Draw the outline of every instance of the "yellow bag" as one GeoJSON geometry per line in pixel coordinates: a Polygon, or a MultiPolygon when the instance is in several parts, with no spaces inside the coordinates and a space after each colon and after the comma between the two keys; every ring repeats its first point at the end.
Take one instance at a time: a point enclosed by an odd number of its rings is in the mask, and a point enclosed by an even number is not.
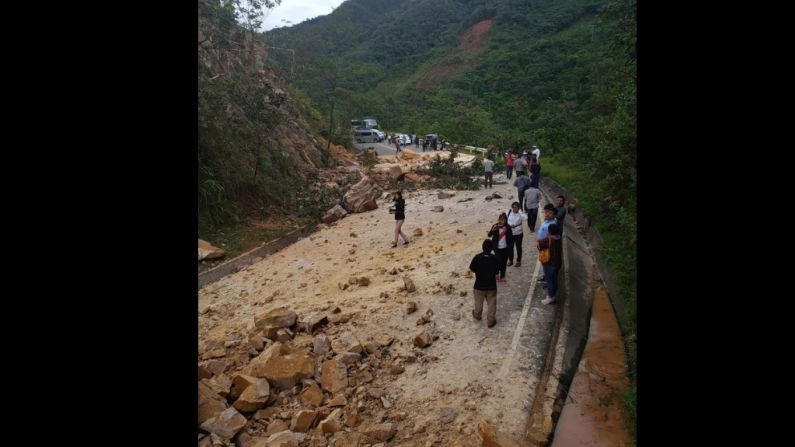
{"type": "Polygon", "coordinates": [[[551,249],[551,237],[548,237],[548,248],[543,249],[539,250],[538,258],[541,263],[544,264],[549,263],[551,258],[550,247],[551,249]]]}
{"type": "Polygon", "coordinates": [[[538,257],[539,261],[543,264],[545,264],[549,262],[551,257],[550,252],[551,251],[547,248],[548,249],[543,249],[539,251],[538,257]]]}

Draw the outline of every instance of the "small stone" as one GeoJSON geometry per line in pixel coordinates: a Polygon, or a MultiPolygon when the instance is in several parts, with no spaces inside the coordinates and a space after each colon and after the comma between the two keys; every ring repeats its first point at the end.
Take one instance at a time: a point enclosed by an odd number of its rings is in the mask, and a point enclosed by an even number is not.
{"type": "Polygon", "coordinates": [[[410,314],[416,311],[417,309],[417,305],[415,302],[411,301],[409,301],[406,306],[407,315],[408,314],[410,314]]]}

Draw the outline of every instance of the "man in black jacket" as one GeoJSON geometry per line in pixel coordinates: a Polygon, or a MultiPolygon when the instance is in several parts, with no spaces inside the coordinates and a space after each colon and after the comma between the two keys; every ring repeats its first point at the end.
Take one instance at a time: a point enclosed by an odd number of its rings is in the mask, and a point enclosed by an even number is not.
{"type": "Polygon", "coordinates": [[[475,319],[481,320],[484,298],[487,304],[487,310],[486,314],[488,327],[491,328],[496,324],[496,296],[497,292],[496,277],[498,270],[498,264],[496,255],[492,253],[493,247],[493,242],[487,238],[482,245],[482,253],[475,255],[470,264],[469,269],[475,273],[476,277],[473,294],[475,300],[474,309],[472,313],[475,319]]]}

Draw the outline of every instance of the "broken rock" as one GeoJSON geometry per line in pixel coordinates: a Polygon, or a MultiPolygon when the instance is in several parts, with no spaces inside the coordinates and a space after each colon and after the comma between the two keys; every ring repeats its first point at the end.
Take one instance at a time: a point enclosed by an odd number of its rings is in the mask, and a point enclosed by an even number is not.
{"type": "Polygon", "coordinates": [[[237,400],[233,405],[239,412],[254,412],[266,405],[270,397],[270,386],[268,380],[264,379],[259,379],[252,384],[245,388],[245,389],[237,400]]]}
{"type": "Polygon", "coordinates": [[[403,278],[404,284],[406,291],[411,293],[412,292],[416,291],[416,287],[414,284],[412,279],[408,276],[404,276],[403,278]]]}
{"type": "Polygon", "coordinates": [[[326,211],[326,213],[322,216],[321,221],[327,224],[334,222],[343,218],[347,215],[347,211],[338,204],[326,211]]]}
{"type": "Polygon", "coordinates": [[[315,337],[313,344],[313,351],[316,355],[323,356],[328,352],[330,348],[330,344],[328,338],[324,333],[315,337]]]}
{"type": "Polygon", "coordinates": [[[278,308],[270,310],[264,312],[255,317],[255,327],[258,329],[262,329],[266,327],[283,328],[291,327],[296,321],[297,317],[296,313],[286,308],[278,308]]]}
{"type": "Polygon", "coordinates": [[[413,340],[414,345],[421,348],[431,345],[432,339],[426,331],[423,331],[417,334],[416,334],[413,340]]]}
{"type": "Polygon", "coordinates": [[[200,261],[204,259],[216,259],[224,256],[224,252],[222,249],[215,247],[208,242],[200,239],[198,239],[198,260],[200,261]]]}
{"type": "Polygon", "coordinates": [[[222,438],[230,439],[236,435],[245,425],[247,421],[245,417],[240,414],[235,408],[228,408],[222,412],[217,416],[207,420],[201,424],[201,428],[208,432],[216,434],[222,438]]]}
{"type": "Polygon", "coordinates": [[[324,389],[333,393],[337,393],[343,390],[348,386],[347,367],[343,364],[334,359],[323,362],[321,369],[321,384],[324,389]]]}
{"type": "Polygon", "coordinates": [[[309,353],[308,349],[302,349],[287,355],[278,355],[271,358],[259,367],[255,371],[257,377],[264,377],[268,379],[275,389],[282,390],[287,390],[293,387],[303,379],[311,377],[314,372],[314,361],[309,353]]]}
{"type": "Polygon", "coordinates": [[[375,187],[368,176],[364,176],[359,182],[352,186],[350,190],[346,192],[343,198],[345,207],[350,213],[359,213],[372,210],[377,209],[376,199],[378,195],[375,187]]]}
{"type": "Polygon", "coordinates": [[[363,429],[363,433],[370,443],[385,442],[392,438],[397,432],[392,423],[383,423],[379,424],[372,424],[367,426],[363,429]]]}
{"type": "Polygon", "coordinates": [[[417,309],[417,305],[415,302],[411,301],[409,301],[406,306],[407,314],[410,314],[416,311],[417,309]]]}
{"type": "Polygon", "coordinates": [[[317,412],[313,410],[301,410],[296,413],[296,415],[292,418],[290,430],[294,432],[306,432],[310,429],[314,422],[317,415],[317,412]]]}
{"type": "Polygon", "coordinates": [[[303,390],[300,395],[301,400],[305,402],[309,403],[315,406],[321,406],[324,396],[322,391],[317,384],[312,384],[303,390]]]}

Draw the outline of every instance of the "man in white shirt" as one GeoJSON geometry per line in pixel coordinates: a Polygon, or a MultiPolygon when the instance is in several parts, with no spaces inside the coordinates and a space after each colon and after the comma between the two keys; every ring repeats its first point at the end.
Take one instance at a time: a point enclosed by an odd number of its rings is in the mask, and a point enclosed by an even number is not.
{"type": "Polygon", "coordinates": [[[539,163],[540,163],[540,149],[537,147],[539,146],[534,146],[532,151],[530,152],[536,156],[536,162],[539,163]]]}

